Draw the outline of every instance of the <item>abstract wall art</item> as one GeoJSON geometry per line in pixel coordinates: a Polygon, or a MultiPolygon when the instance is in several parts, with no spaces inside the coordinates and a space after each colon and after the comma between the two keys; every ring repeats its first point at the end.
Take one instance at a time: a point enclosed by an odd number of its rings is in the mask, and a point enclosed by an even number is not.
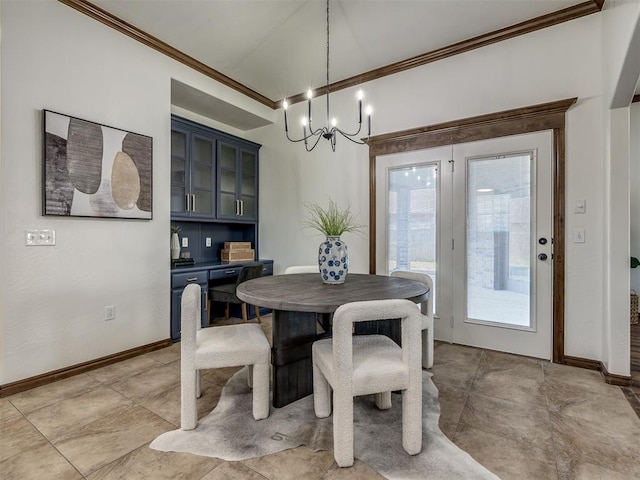
{"type": "Polygon", "coordinates": [[[142,135],[61,114],[44,109],[44,130],[43,215],[152,219],[152,137],[142,135]]]}

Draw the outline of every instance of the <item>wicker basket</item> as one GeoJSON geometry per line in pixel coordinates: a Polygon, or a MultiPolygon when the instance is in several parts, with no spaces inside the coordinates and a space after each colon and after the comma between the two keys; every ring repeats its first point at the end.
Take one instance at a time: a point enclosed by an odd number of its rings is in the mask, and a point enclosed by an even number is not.
{"type": "Polygon", "coordinates": [[[631,290],[630,299],[630,324],[638,324],[639,320],[638,309],[638,296],[634,290],[631,290]]]}

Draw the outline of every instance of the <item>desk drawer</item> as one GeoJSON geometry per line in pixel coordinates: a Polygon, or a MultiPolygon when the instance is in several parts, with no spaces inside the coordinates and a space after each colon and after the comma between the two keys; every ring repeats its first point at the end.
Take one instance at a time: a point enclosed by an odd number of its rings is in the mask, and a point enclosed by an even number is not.
{"type": "Polygon", "coordinates": [[[243,266],[237,266],[233,267],[218,269],[213,269],[209,271],[209,280],[217,280],[227,278],[236,278],[239,274],[243,266]]]}
{"type": "Polygon", "coordinates": [[[208,274],[207,270],[193,272],[177,274],[172,274],[172,288],[182,288],[191,283],[205,284],[208,283],[208,274]]]}

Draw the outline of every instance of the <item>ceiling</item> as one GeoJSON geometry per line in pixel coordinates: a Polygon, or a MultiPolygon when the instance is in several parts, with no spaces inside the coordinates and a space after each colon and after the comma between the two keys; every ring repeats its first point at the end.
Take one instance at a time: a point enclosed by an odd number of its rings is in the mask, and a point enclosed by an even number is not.
{"type": "MultiPolygon", "coordinates": [[[[123,20],[274,102],[326,84],[326,2],[320,0],[90,0],[93,4],[123,20]]],[[[330,83],[336,82],[487,33],[586,2],[582,0],[330,0],[330,83]]]]}

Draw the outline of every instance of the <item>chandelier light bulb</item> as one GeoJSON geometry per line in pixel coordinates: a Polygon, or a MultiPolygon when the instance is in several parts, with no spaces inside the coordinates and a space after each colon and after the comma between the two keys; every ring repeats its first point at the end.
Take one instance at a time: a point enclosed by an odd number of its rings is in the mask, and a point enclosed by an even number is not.
{"type": "Polygon", "coordinates": [[[334,116],[331,121],[331,124],[334,128],[337,124],[337,120],[334,116]]]}
{"type": "Polygon", "coordinates": [[[368,116],[372,116],[371,115],[373,111],[372,107],[370,105],[366,107],[365,111],[368,116]]]}
{"type": "Polygon", "coordinates": [[[313,98],[313,93],[311,89],[308,89],[307,93],[306,94],[308,100],[309,98],[309,100],[313,98]]]}
{"type": "Polygon", "coordinates": [[[307,125],[307,117],[302,117],[301,123],[303,127],[306,127],[307,125]]]}
{"type": "Polygon", "coordinates": [[[288,106],[288,103],[286,99],[284,101],[283,99],[282,106],[284,110],[287,110],[288,106]]]}
{"type": "Polygon", "coordinates": [[[359,101],[363,99],[364,95],[364,94],[362,90],[358,90],[357,94],[356,95],[356,96],[359,101]]]}

